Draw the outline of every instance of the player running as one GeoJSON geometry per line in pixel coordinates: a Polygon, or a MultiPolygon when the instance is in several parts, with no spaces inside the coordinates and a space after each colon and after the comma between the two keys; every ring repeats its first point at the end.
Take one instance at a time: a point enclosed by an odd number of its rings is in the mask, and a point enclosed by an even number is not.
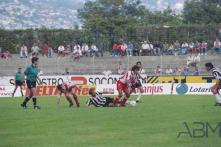
{"type": "Polygon", "coordinates": [[[28,107],[26,106],[29,100],[32,99],[33,101],[34,109],[40,109],[39,105],[38,107],[37,105],[36,90],[36,86],[37,80],[39,80],[41,84],[41,81],[39,77],[38,76],[39,71],[38,64],[38,59],[39,61],[38,57],[33,57],[31,60],[32,64],[26,68],[25,72],[24,73],[26,76],[26,82],[28,90],[29,96],[27,96],[21,105],[21,107],[26,108],[28,107]]]}
{"type": "Polygon", "coordinates": [[[114,99],[109,97],[102,97],[102,95],[100,93],[96,92],[95,88],[90,88],[89,91],[90,98],[89,99],[86,103],[86,106],[91,107],[91,106],[100,107],[113,107],[114,105],[114,99]]]}
{"type": "Polygon", "coordinates": [[[73,106],[73,102],[72,100],[73,98],[75,102],[77,107],[81,107],[80,106],[77,95],[73,92],[74,87],[75,88],[79,88],[77,86],[73,85],[69,82],[67,82],[57,85],[58,94],[57,97],[57,105],[59,105],[62,94],[64,94],[66,98],[69,103],[69,107],[72,107],[73,106]]]}
{"type": "Polygon", "coordinates": [[[212,69],[212,74],[215,79],[217,80],[215,86],[214,84],[211,88],[212,93],[215,95],[216,99],[215,106],[221,106],[221,96],[219,92],[219,91],[221,88],[221,69],[216,67],[214,67],[212,63],[206,63],[205,66],[207,70],[207,71],[211,71],[212,69]]]}
{"type": "Polygon", "coordinates": [[[121,76],[117,82],[117,88],[119,95],[118,93],[118,97],[116,97],[114,102],[114,106],[117,106],[117,103],[120,103],[120,106],[123,107],[124,107],[126,102],[130,96],[131,90],[131,85],[135,84],[137,82],[136,79],[136,72],[140,69],[136,65],[132,67],[131,71],[128,71],[123,74],[123,76],[121,76]],[[123,95],[124,94],[125,94],[124,98],[119,102],[119,101],[123,95]]]}
{"type": "Polygon", "coordinates": [[[131,93],[134,93],[132,92],[136,93],[136,88],[139,89],[140,92],[136,99],[136,103],[139,103],[141,99],[141,97],[144,91],[143,87],[140,81],[140,79],[144,80],[145,78],[141,76],[142,66],[142,64],[139,60],[136,64],[137,68],[138,66],[138,70],[135,74],[136,78],[136,83],[131,85],[131,93]]]}
{"type": "Polygon", "coordinates": [[[18,71],[15,76],[15,88],[12,94],[12,97],[14,97],[14,95],[18,87],[20,87],[20,91],[23,98],[23,94],[22,87],[24,83],[23,79],[23,75],[21,71],[21,66],[20,68],[19,66],[18,71]]]}

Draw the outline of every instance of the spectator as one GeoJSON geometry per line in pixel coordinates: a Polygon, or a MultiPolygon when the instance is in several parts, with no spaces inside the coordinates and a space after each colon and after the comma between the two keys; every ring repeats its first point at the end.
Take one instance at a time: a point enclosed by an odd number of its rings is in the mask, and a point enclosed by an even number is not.
{"type": "Polygon", "coordinates": [[[162,71],[160,67],[161,66],[157,66],[157,67],[154,71],[155,75],[161,75],[161,71],[162,71]]]}
{"type": "Polygon", "coordinates": [[[100,52],[100,56],[103,57],[104,45],[104,44],[100,42],[100,43],[97,44],[98,52],[99,54],[100,52]]]}
{"type": "Polygon", "coordinates": [[[67,68],[66,67],[64,73],[61,74],[63,75],[70,75],[69,69],[67,68]]]}
{"type": "Polygon", "coordinates": [[[130,40],[127,46],[126,53],[127,51],[127,56],[133,56],[133,47],[134,47],[131,41],[130,40]]]}
{"type": "Polygon", "coordinates": [[[158,55],[156,56],[161,55],[161,45],[159,41],[156,41],[154,45],[154,49],[153,52],[154,50],[154,55],[158,55]]]}
{"type": "Polygon", "coordinates": [[[95,55],[97,57],[99,57],[98,53],[98,49],[96,45],[92,44],[91,46],[91,50],[90,55],[91,57],[95,55]]]}
{"type": "Polygon", "coordinates": [[[114,56],[118,56],[118,47],[117,43],[114,43],[112,47],[112,55],[114,56]]]}
{"type": "Polygon", "coordinates": [[[175,57],[179,52],[181,47],[179,41],[177,39],[174,44],[174,48],[175,48],[174,53],[175,57]]]}
{"type": "Polygon", "coordinates": [[[145,56],[150,56],[151,55],[151,51],[153,47],[152,46],[150,42],[148,40],[148,44],[147,41],[144,41],[144,42],[141,47],[142,49],[142,55],[145,56]]]}
{"type": "Polygon", "coordinates": [[[207,55],[207,51],[208,45],[206,41],[203,41],[201,45],[200,54],[203,55],[207,55]]]}
{"type": "Polygon", "coordinates": [[[181,76],[188,76],[189,74],[189,67],[185,66],[184,65],[183,70],[181,73],[181,76]]]}
{"type": "Polygon", "coordinates": [[[193,75],[195,76],[199,76],[199,70],[198,66],[195,66],[193,75]]]}
{"type": "Polygon", "coordinates": [[[48,54],[49,47],[47,43],[43,43],[45,44],[42,46],[42,56],[46,56],[47,58],[48,54]]]}
{"type": "Polygon", "coordinates": [[[183,42],[181,47],[180,54],[181,55],[186,55],[189,48],[189,46],[187,42],[183,42]]]}
{"type": "Polygon", "coordinates": [[[213,52],[218,53],[220,53],[221,47],[221,43],[219,39],[216,39],[214,42],[214,44],[212,53],[213,55],[213,52]]]}
{"type": "Polygon", "coordinates": [[[133,55],[136,56],[140,56],[140,48],[141,48],[139,44],[140,43],[135,43],[134,46],[133,55]]]}
{"type": "Polygon", "coordinates": [[[163,54],[169,55],[170,53],[169,54],[169,49],[170,45],[166,42],[163,44],[162,53],[163,54]]]}
{"type": "Polygon", "coordinates": [[[23,43],[20,49],[20,58],[27,58],[28,54],[28,50],[26,45],[23,43]]]}
{"type": "Polygon", "coordinates": [[[37,57],[39,53],[39,47],[37,46],[37,42],[36,44],[35,42],[31,48],[31,53],[32,51],[31,56],[33,57],[37,57]]]}
{"type": "Polygon", "coordinates": [[[74,60],[79,60],[82,55],[82,53],[80,47],[81,46],[76,46],[75,48],[74,46],[73,55],[72,56],[74,60]]]}
{"type": "Polygon", "coordinates": [[[113,73],[109,70],[106,70],[102,72],[105,76],[108,76],[112,74],[113,73]]]}
{"type": "Polygon", "coordinates": [[[53,48],[50,46],[48,46],[48,55],[47,55],[50,59],[52,57],[53,53],[53,48]]]}
{"type": "Polygon", "coordinates": [[[58,56],[64,56],[65,54],[65,49],[63,45],[60,45],[58,48],[58,56]]]}
{"type": "Polygon", "coordinates": [[[126,69],[121,61],[120,61],[118,65],[118,74],[122,75],[123,74],[125,73],[126,69]]]}
{"type": "Polygon", "coordinates": [[[83,43],[82,48],[82,55],[84,56],[88,56],[89,50],[89,48],[87,44],[85,43],[83,43]]]}
{"type": "Polygon", "coordinates": [[[173,44],[170,44],[168,50],[168,54],[170,55],[174,55],[175,53],[175,48],[173,44]]]}
{"type": "Polygon", "coordinates": [[[182,69],[183,68],[176,67],[174,71],[174,75],[179,76],[181,75],[182,69]]]}
{"type": "Polygon", "coordinates": [[[165,74],[168,75],[172,75],[173,73],[173,71],[171,67],[169,66],[168,65],[165,71],[165,74]]]}

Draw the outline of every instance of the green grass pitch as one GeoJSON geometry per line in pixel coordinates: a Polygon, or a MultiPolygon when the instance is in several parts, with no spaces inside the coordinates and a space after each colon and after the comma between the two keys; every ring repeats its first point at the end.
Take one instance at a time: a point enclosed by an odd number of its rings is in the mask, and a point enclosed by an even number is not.
{"type": "MultiPolygon", "coordinates": [[[[192,138],[188,135],[181,135],[180,138],[177,137],[179,132],[187,131],[183,123],[183,122],[187,122],[191,131],[195,128],[201,128],[201,126],[194,125],[193,122],[209,122],[211,126],[215,127],[221,120],[221,107],[214,107],[214,96],[181,96],[142,96],[142,102],[135,107],[115,108],[87,108],[84,106],[86,101],[85,97],[80,97],[81,108],[72,107],[68,109],[68,105],[64,98],[63,98],[59,107],[56,106],[56,97],[41,97],[37,100],[42,109],[40,110],[36,110],[32,109],[32,102],[29,102],[27,111],[23,109],[19,106],[23,99],[21,98],[0,98],[0,147],[6,147],[75,147],[131,147],[203,147],[220,147],[221,139],[219,136],[218,130],[214,133],[209,132],[209,136],[200,138],[192,138]]],[[[198,131],[198,135],[203,133],[198,131]]]]}

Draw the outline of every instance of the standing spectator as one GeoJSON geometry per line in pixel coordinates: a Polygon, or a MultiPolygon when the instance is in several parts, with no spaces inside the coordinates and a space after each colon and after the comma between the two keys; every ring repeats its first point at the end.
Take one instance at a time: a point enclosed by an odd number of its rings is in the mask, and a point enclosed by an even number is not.
{"type": "Polygon", "coordinates": [[[174,49],[175,47],[174,54],[176,57],[179,52],[181,47],[179,41],[177,39],[174,44],[174,49]]]}
{"type": "Polygon", "coordinates": [[[206,41],[203,41],[201,45],[201,47],[200,51],[201,55],[207,55],[207,51],[208,45],[206,41]]]}
{"type": "Polygon", "coordinates": [[[157,66],[157,67],[154,71],[155,75],[161,75],[161,71],[162,71],[160,67],[161,66],[157,66]]]}
{"type": "Polygon", "coordinates": [[[34,43],[32,47],[31,46],[31,50],[32,54],[31,52],[32,57],[37,57],[39,53],[39,46],[38,48],[37,43],[34,43]]]}
{"type": "Polygon", "coordinates": [[[42,54],[43,58],[45,55],[47,58],[48,54],[49,47],[47,43],[44,43],[42,47],[42,54]]]}
{"type": "Polygon", "coordinates": [[[58,48],[58,56],[64,56],[65,51],[65,47],[62,45],[61,44],[58,48]]]}
{"type": "Polygon", "coordinates": [[[220,53],[221,47],[221,43],[219,39],[216,39],[214,42],[214,44],[212,53],[213,55],[213,52],[218,53],[220,53]]]}
{"type": "Polygon", "coordinates": [[[20,58],[27,58],[28,54],[28,50],[26,45],[23,43],[20,49],[20,58]]]}
{"type": "Polygon", "coordinates": [[[127,51],[127,56],[133,56],[133,47],[134,47],[131,41],[130,40],[127,46],[126,53],[127,51]]]}
{"type": "Polygon", "coordinates": [[[171,67],[169,66],[168,65],[165,71],[165,74],[168,75],[172,75],[173,73],[173,71],[171,67]]]}
{"type": "Polygon", "coordinates": [[[48,57],[51,58],[53,54],[53,48],[50,46],[52,45],[48,46],[48,57]]]}

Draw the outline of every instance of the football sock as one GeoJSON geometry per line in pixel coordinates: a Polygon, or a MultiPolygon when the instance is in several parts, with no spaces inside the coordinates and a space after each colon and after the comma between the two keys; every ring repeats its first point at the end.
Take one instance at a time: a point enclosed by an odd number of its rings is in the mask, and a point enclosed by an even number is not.
{"type": "Polygon", "coordinates": [[[70,105],[71,104],[72,105],[73,104],[72,99],[68,96],[66,96],[66,98],[70,105]]]}
{"type": "Polygon", "coordinates": [[[114,106],[116,107],[119,102],[119,97],[115,97],[113,103],[114,106]]]}
{"type": "Polygon", "coordinates": [[[124,97],[122,101],[121,99],[120,106],[123,107],[124,107],[126,102],[128,98],[126,97],[124,97]]]}
{"type": "Polygon", "coordinates": [[[74,96],[74,100],[76,104],[77,107],[81,106],[80,105],[78,99],[79,98],[74,96]]]}
{"type": "Polygon", "coordinates": [[[143,93],[139,93],[138,97],[137,97],[136,101],[140,101],[142,94],[143,93]]]}
{"type": "Polygon", "coordinates": [[[30,99],[30,97],[26,97],[22,104],[23,105],[25,106],[30,99]]]}
{"type": "Polygon", "coordinates": [[[215,94],[216,99],[216,103],[221,103],[221,95],[217,94],[215,94]]]}
{"type": "Polygon", "coordinates": [[[36,106],[37,104],[37,98],[36,97],[32,97],[33,105],[36,106]]]}

